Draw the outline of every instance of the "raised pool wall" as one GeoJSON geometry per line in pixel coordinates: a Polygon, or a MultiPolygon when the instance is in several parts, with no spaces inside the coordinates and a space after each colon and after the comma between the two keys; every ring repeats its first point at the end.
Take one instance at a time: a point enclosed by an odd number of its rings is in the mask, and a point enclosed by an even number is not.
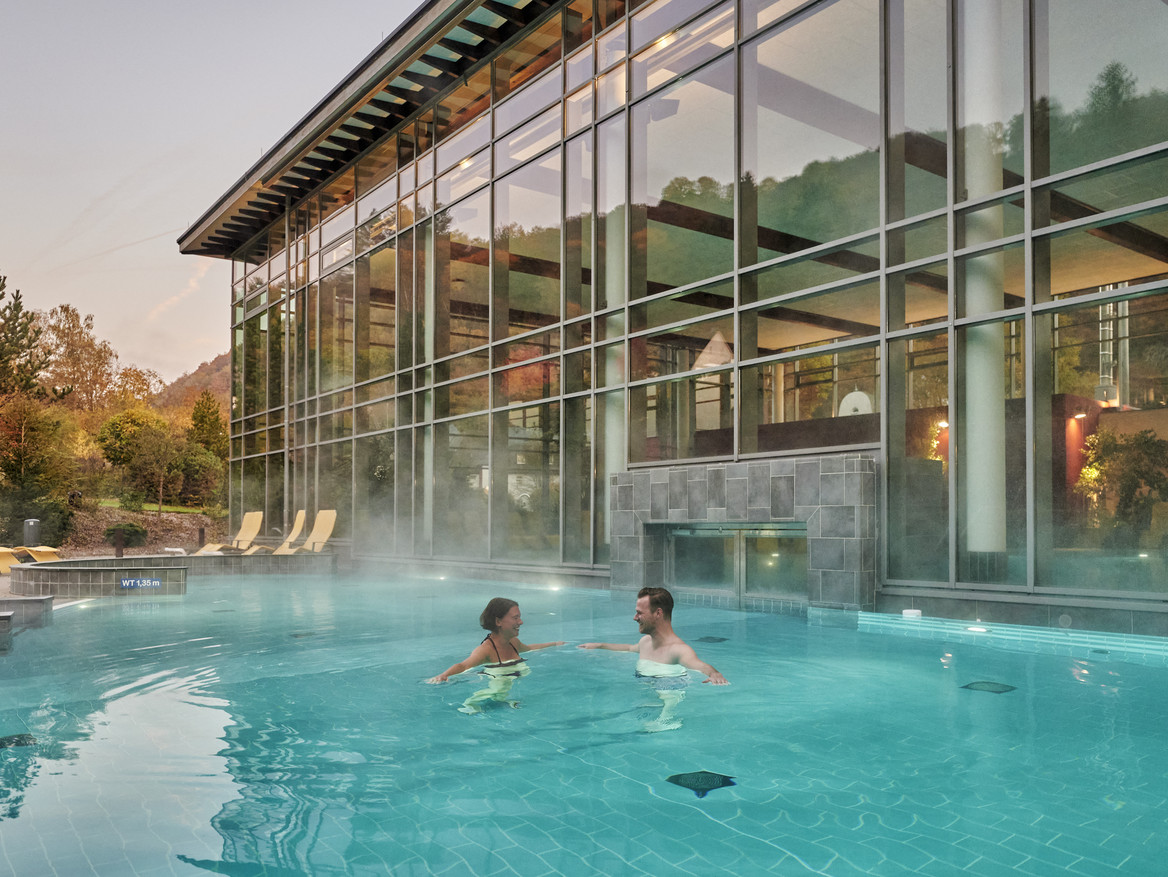
{"type": "Polygon", "coordinates": [[[16,596],[50,596],[68,598],[86,598],[104,596],[161,595],[185,594],[187,574],[199,576],[298,574],[335,575],[337,567],[337,555],[321,553],[274,556],[270,554],[240,555],[153,555],[70,559],[13,565],[11,569],[10,590],[16,596]],[[147,583],[126,585],[126,581],[147,583]]]}

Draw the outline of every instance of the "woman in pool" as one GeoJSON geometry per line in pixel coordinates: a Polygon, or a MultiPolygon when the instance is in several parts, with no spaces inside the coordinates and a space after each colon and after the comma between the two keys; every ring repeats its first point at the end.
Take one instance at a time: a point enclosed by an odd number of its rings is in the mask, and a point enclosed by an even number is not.
{"type": "Polygon", "coordinates": [[[466,659],[454,664],[442,673],[425,681],[431,684],[439,684],[451,677],[476,667],[483,667],[479,672],[488,677],[487,687],[472,694],[463,704],[459,711],[471,714],[480,712],[482,703],[489,701],[506,702],[513,707],[519,706],[517,701],[509,701],[507,697],[515,680],[528,674],[530,670],[520,653],[565,644],[561,641],[528,645],[519,640],[518,635],[522,620],[517,602],[506,598],[496,597],[489,602],[480,616],[480,626],[489,633],[466,659]]]}

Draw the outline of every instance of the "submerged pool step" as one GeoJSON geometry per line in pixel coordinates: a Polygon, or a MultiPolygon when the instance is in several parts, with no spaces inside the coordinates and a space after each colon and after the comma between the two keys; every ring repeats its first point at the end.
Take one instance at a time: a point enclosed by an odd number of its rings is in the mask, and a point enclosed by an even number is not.
{"type": "Polygon", "coordinates": [[[1034,627],[1018,625],[921,617],[908,617],[886,614],[857,612],[857,629],[862,632],[913,638],[981,645],[1004,650],[1061,655],[1093,661],[1119,661],[1168,668],[1168,638],[1112,633],[1034,627]]]}

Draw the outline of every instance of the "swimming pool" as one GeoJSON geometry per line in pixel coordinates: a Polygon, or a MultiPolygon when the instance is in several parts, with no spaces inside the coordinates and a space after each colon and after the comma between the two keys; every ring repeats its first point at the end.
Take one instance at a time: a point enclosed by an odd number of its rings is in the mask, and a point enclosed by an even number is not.
{"type": "Polygon", "coordinates": [[[440,582],[193,579],[186,597],[106,599],[60,609],[48,628],[22,631],[0,663],[0,737],[30,733],[38,743],[0,749],[0,872],[21,875],[293,875],[872,874],[1162,874],[1168,855],[1168,669],[1118,661],[1098,647],[1087,658],[1000,650],[973,643],[917,639],[812,626],[798,619],[679,605],[673,614],[676,630],[733,683],[729,688],[693,684],[680,708],[683,726],[667,733],[644,733],[655,699],[633,677],[634,655],[563,647],[530,654],[532,673],[514,687],[523,707],[463,715],[456,709],[480,682],[468,677],[438,687],[422,684],[480,642],[475,620],[490,596],[511,595],[522,608],[524,641],[635,641],[632,596],[626,593],[440,582]],[[733,778],[733,786],[714,783],[703,797],[667,778],[702,771],[733,778]],[[1015,687],[1003,693],[962,687],[977,681],[1015,687]]]}

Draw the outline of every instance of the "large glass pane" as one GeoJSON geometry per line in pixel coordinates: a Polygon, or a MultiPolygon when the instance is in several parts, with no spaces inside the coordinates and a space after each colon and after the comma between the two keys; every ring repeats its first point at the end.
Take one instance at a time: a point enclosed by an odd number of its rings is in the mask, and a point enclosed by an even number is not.
{"type": "Polygon", "coordinates": [[[592,445],[592,397],[585,396],[564,400],[565,419],[563,440],[564,468],[563,497],[564,543],[564,561],[574,563],[589,563],[591,558],[591,541],[592,519],[591,511],[592,445]]]}
{"type": "Polygon", "coordinates": [[[491,149],[485,149],[476,155],[462,160],[453,168],[436,181],[436,189],[437,209],[454,202],[484,185],[490,181],[491,149]]]}
{"type": "Polygon", "coordinates": [[[565,147],[564,285],[565,319],[571,319],[589,313],[592,307],[593,193],[593,154],[591,133],[587,133],[569,142],[565,147]]]}
{"type": "Polygon", "coordinates": [[[268,328],[268,313],[264,311],[251,316],[244,325],[243,362],[243,415],[248,416],[267,409],[268,328]]]}
{"type": "Polygon", "coordinates": [[[394,549],[396,554],[406,556],[412,554],[414,521],[413,508],[414,465],[413,456],[413,429],[400,429],[395,434],[396,452],[394,456],[394,522],[395,530],[394,549]]]}
{"type": "Polygon", "coordinates": [[[396,334],[396,252],[392,244],[358,258],[355,266],[356,284],[356,380],[360,382],[391,373],[395,367],[394,353],[396,334]]]}
{"type": "Polygon", "coordinates": [[[1025,36],[1023,0],[959,0],[957,7],[957,80],[956,84],[957,142],[956,201],[981,197],[1021,184],[1024,179],[1024,155],[1023,120],[1025,75],[1023,45],[1025,36]]]}
{"type": "Polygon", "coordinates": [[[1168,54],[1164,50],[1168,24],[1168,6],[1159,0],[1126,0],[1122,3],[1104,4],[1087,0],[1040,0],[1035,3],[1036,31],[1040,38],[1035,47],[1036,134],[1035,159],[1038,174],[1057,173],[1168,140],[1168,54]]]}
{"type": "Polygon", "coordinates": [[[560,318],[560,255],[561,191],[560,154],[559,150],[499,181],[495,186],[494,277],[494,338],[500,339],[558,322],[560,318]]]}
{"type": "Polygon", "coordinates": [[[958,316],[975,316],[1022,306],[1025,302],[1025,269],[1024,246],[1021,243],[960,257],[956,264],[957,304],[958,316]]]}
{"type": "Polygon", "coordinates": [[[748,595],[797,599],[802,601],[808,597],[808,574],[807,539],[805,535],[784,535],[776,532],[774,535],[750,534],[743,535],[745,576],[744,591],[748,595]]]}
{"type": "Polygon", "coordinates": [[[732,309],[734,302],[734,290],[732,281],[727,280],[696,289],[652,299],[631,307],[629,311],[629,323],[632,331],[639,331],[732,309]]]}
{"type": "Polygon", "coordinates": [[[397,167],[397,143],[395,137],[390,137],[381,143],[363,157],[357,165],[356,175],[357,195],[363,197],[395,174],[397,167]]]}
{"type": "MultiPolygon", "coordinates": [[[[593,0],[571,0],[565,7],[564,32],[565,51],[569,52],[589,41],[593,33],[593,19],[594,5],[593,0]]],[[[581,54],[590,59],[591,53],[586,51],[581,54]]]]}
{"type": "Polygon", "coordinates": [[[735,536],[723,534],[719,531],[689,530],[679,529],[669,533],[669,563],[668,580],[671,587],[683,589],[718,590],[727,590],[735,588],[735,536]]]}
{"type": "Polygon", "coordinates": [[[561,138],[562,126],[562,112],[560,106],[556,105],[526,125],[511,134],[501,138],[495,143],[495,173],[500,175],[524,163],[559,142],[561,138]]]}
{"type": "Polygon", "coordinates": [[[414,290],[416,303],[414,317],[414,366],[435,360],[435,338],[429,327],[434,327],[437,316],[435,312],[436,302],[435,277],[434,227],[433,221],[426,221],[415,228],[414,244],[414,290]]]}
{"type": "Polygon", "coordinates": [[[335,509],[338,513],[331,539],[348,540],[352,534],[352,444],[349,440],[321,445],[317,448],[317,491],[316,498],[318,510],[335,509]]]}
{"type": "Polygon", "coordinates": [[[1050,349],[1048,365],[1036,376],[1038,392],[1049,395],[1050,405],[1037,413],[1039,517],[1037,585],[1043,587],[1112,592],[1118,590],[1164,593],[1168,586],[1163,549],[1168,542],[1168,496],[1163,475],[1168,463],[1168,334],[1168,295],[1161,294],[1140,299],[1109,302],[1043,316],[1038,323],[1038,342],[1050,349]]]}
{"type": "Polygon", "coordinates": [[[394,483],[395,447],[393,432],[359,438],[355,443],[355,478],[353,547],[355,552],[366,554],[392,554],[394,543],[394,483]]]}
{"type": "Polygon", "coordinates": [[[432,319],[428,325],[433,335],[431,345],[433,358],[439,358],[485,344],[489,341],[490,278],[489,274],[490,194],[485,190],[438,214],[435,223],[435,275],[434,292],[437,300],[432,319]]]}
{"type": "Polygon", "coordinates": [[[244,382],[243,375],[246,357],[245,348],[245,338],[247,334],[246,324],[234,328],[232,334],[232,347],[230,385],[231,389],[231,400],[230,419],[235,420],[243,416],[244,402],[244,382]]]}
{"type": "Polygon", "coordinates": [[[353,341],[354,301],[353,292],[354,270],[351,264],[322,278],[320,302],[320,391],[325,392],[352,384],[354,369],[353,360],[354,348],[353,341]]]}
{"type": "Polygon", "coordinates": [[[414,312],[416,308],[416,301],[414,290],[413,229],[398,236],[396,241],[398,278],[397,285],[397,366],[399,370],[409,368],[412,364],[414,346],[413,342],[414,312]]]}
{"type": "Polygon", "coordinates": [[[1099,170],[1069,178],[1035,189],[1034,223],[1036,228],[1042,228],[1125,208],[1145,202],[1168,197],[1168,154],[1156,154],[1131,160],[1099,170]]]}
{"type": "Polygon", "coordinates": [[[880,425],[879,386],[879,356],[876,346],[866,346],[842,351],[755,365],[741,370],[741,451],[748,453],[873,443],[879,440],[880,425]]]}
{"type": "Polygon", "coordinates": [[[1037,301],[1046,301],[1160,281],[1168,277],[1168,210],[1159,210],[1125,219],[1085,226],[1035,239],[1035,288],[1037,301]]]}
{"type": "MultiPolygon", "coordinates": [[[[440,142],[453,134],[489,107],[491,98],[490,73],[490,66],[484,66],[468,76],[460,78],[453,89],[443,99],[436,108],[436,138],[440,142]]],[[[440,162],[442,157],[440,148],[439,153],[440,162]]]]}
{"type": "Polygon", "coordinates": [[[436,151],[436,168],[438,173],[444,172],[456,163],[460,162],[490,143],[491,137],[490,117],[484,116],[467,128],[438,147],[436,151]]]}
{"type": "Polygon", "coordinates": [[[492,556],[502,559],[554,562],[560,559],[559,517],[560,499],[559,461],[560,447],[559,403],[547,403],[495,414],[492,465],[492,556]]]}
{"type": "MultiPolygon", "coordinates": [[[[650,42],[667,33],[712,4],[715,0],[657,0],[649,3],[634,3],[634,7],[643,6],[631,17],[631,50],[635,52],[650,42]]],[[[691,32],[694,28],[687,28],[687,32],[691,32]]]]}
{"type": "Polygon", "coordinates": [[[629,342],[631,361],[631,380],[636,381],[698,369],[718,367],[733,364],[735,337],[733,315],[685,325],[652,334],[631,338],[629,342]]]}
{"type": "Polygon", "coordinates": [[[626,470],[626,442],[625,393],[623,389],[596,396],[596,427],[595,440],[596,452],[593,505],[594,511],[593,529],[594,563],[607,563],[611,556],[610,509],[609,486],[613,475],[626,470]]]}
{"type": "Polygon", "coordinates": [[[941,333],[891,341],[888,347],[888,488],[887,552],[888,578],[949,583],[949,496],[948,481],[950,416],[949,411],[947,334],[941,333]]]}
{"type": "Polygon", "coordinates": [[[888,4],[888,157],[888,220],[894,221],[944,207],[947,201],[947,116],[948,76],[947,39],[948,29],[946,0],[891,0],[888,4]]]}
{"type": "MultiPolygon", "coordinates": [[[[631,95],[634,99],[713,58],[734,45],[734,12],[732,4],[728,4],[675,33],[661,38],[632,59],[630,82],[631,95]]],[[[648,8],[651,12],[664,4],[660,2],[648,8]]],[[[678,6],[678,0],[669,0],[672,6],[678,6]]],[[[690,7],[699,5],[689,0],[690,7]]],[[[707,0],[701,0],[700,5],[705,6],[707,0]]]]}
{"type": "Polygon", "coordinates": [[[1028,581],[1025,558],[1026,544],[1027,452],[1024,377],[1024,325],[1021,320],[961,327],[958,331],[957,406],[957,495],[961,498],[957,510],[958,580],[963,583],[1024,584],[1028,581]]]}
{"type": "Polygon", "coordinates": [[[622,113],[597,127],[596,197],[597,201],[597,308],[601,310],[623,304],[626,300],[625,262],[627,235],[626,152],[625,117],[622,113]]]}
{"type": "Polygon", "coordinates": [[[489,425],[489,416],[483,415],[434,425],[434,433],[436,465],[434,516],[435,554],[456,557],[486,558],[488,551],[489,425]]]}
{"type": "Polygon", "coordinates": [[[744,304],[778,297],[847,279],[855,278],[879,271],[879,238],[872,237],[850,242],[844,245],[825,248],[800,257],[783,261],[754,273],[743,276],[741,284],[741,299],[744,304]]]}
{"type": "Polygon", "coordinates": [[[267,500],[266,457],[258,456],[243,460],[242,479],[242,512],[265,511],[267,507],[267,500]]]}
{"type": "Polygon", "coordinates": [[[648,385],[629,388],[630,403],[629,426],[630,462],[660,462],[705,457],[727,456],[733,453],[733,371],[721,370],[648,385]]]}
{"type": "Polygon", "coordinates": [[[741,14],[741,33],[745,36],[755,32],[778,20],[803,4],[806,0],[740,0],[741,14]]]}
{"type": "Polygon", "coordinates": [[[428,426],[414,429],[414,437],[413,528],[413,554],[418,557],[428,557],[432,554],[435,473],[432,439],[432,427],[428,426]]]}
{"type": "Polygon", "coordinates": [[[890,273],[887,280],[889,319],[889,329],[893,330],[919,326],[947,319],[949,311],[948,280],[948,262],[938,262],[901,272],[890,273]]]}
{"type": "Polygon", "coordinates": [[[495,60],[494,96],[497,101],[514,91],[560,59],[561,51],[561,40],[562,24],[560,16],[553,16],[503,53],[495,60]]]}
{"type": "Polygon", "coordinates": [[[734,85],[733,58],[724,58],[635,106],[632,115],[632,272],[629,295],[636,299],[729,271],[733,267],[734,85]],[[696,130],[704,132],[700,138],[692,136],[696,130]]]}
{"type": "Polygon", "coordinates": [[[880,69],[878,4],[873,0],[818,5],[766,37],[742,48],[743,143],[742,148],[741,231],[742,263],[749,264],[823,244],[877,226],[879,219],[880,69]]]}
{"type": "Polygon", "coordinates": [[[741,312],[742,340],[741,359],[751,359],[797,349],[861,338],[879,333],[880,313],[879,283],[874,281],[814,295],[788,299],[778,304],[741,312]]]}
{"type": "Polygon", "coordinates": [[[284,392],[285,356],[285,321],[284,316],[285,302],[281,301],[268,309],[268,323],[267,408],[279,408],[285,404],[284,392]]]}

